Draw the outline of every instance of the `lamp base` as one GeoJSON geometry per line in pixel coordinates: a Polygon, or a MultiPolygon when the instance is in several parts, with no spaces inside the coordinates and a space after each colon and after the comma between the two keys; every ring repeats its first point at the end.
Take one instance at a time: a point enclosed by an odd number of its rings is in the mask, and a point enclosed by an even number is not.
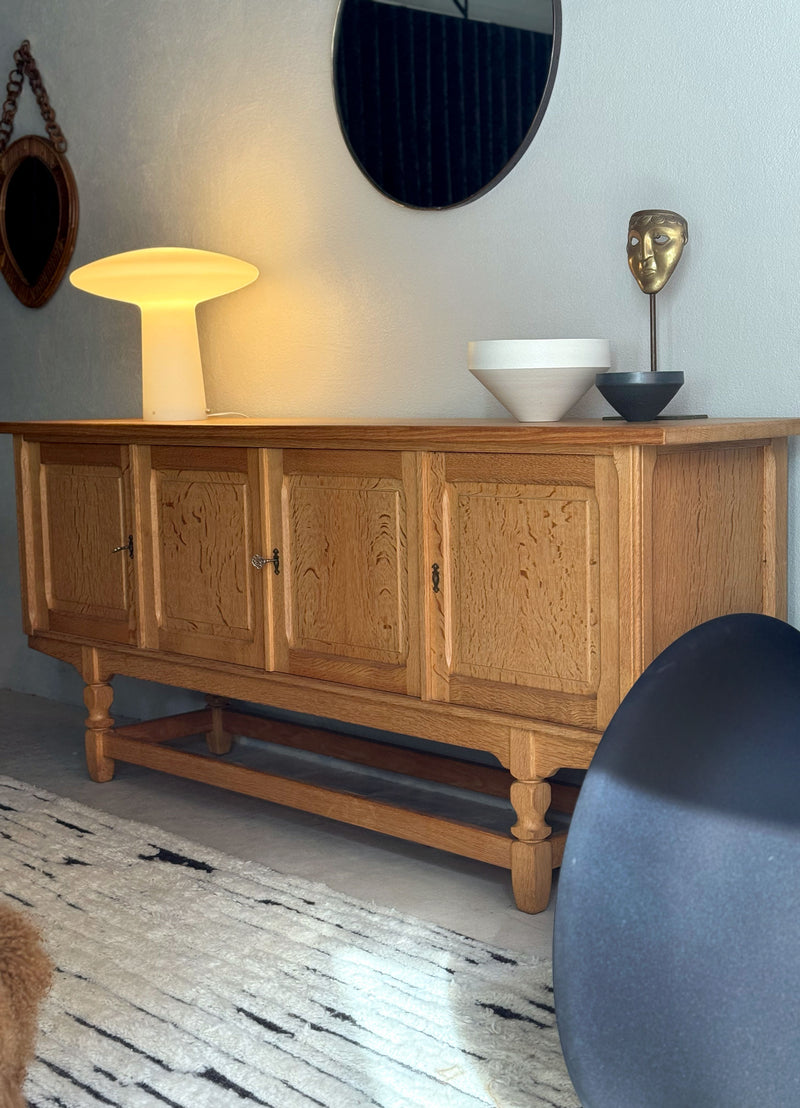
{"type": "Polygon", "coordinates": [[[162,423],[198,421],[207,420],[208,412],[204,405],[203,409],[182,407],[178,409],[163,407],[147,410],[143,407],[142,421],[147,422],[157,422],[162,423]]]}
{"type": "Polygon", "coordinates": [[[146,304],[141,307],[142,335],[142,376],[143,420],[160,422],[202,420],[207,416],[205,393],[194,305],[186,304],[150,305],[146,304]]]}

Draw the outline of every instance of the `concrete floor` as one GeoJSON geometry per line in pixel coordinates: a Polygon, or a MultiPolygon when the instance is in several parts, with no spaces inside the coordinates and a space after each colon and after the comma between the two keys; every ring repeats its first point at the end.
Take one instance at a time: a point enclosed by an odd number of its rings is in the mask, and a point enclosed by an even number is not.
{"type": "MultiPolygon", "coordinates": [[[[514,907],[508,871],[457,856],[146,769],[118,763],[114,780],[100,785],[89,780],[83,756],[83,723],[86,713],[81,707],[0,689],[0,772],[101,810],[150,824],[241,858],[256,861],[276,870],[325,884],[367,902],[375,902],[509,950],[526,950],[547,958],[552,956],[553,899],[545,912],[532,916],[520,912],[514,907]]],[[[475,797],[458,791],[429,786],[414,791],[414,804],[451,816],[475,797]]],[[[501,801],[487,800],[480,804],[476,822],[505,829],[513,822],[513,811],[501,801]]],[[[380,774],[359,773],[368,794],[380,799],[386,791],[380,774]]],[[[295,772],[309,781],[318,778],[318,761],[302,757],[294,761],[295,772]]],[[[264,749],[245,744],[238,749],[237,760],[258,764],[264,749]]]]}

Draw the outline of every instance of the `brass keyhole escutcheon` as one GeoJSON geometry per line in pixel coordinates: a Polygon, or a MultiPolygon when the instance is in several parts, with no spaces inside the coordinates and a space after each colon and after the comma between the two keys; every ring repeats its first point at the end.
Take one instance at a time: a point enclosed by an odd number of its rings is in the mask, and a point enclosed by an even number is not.
{"type": "Polygon", "coordinates": [[[129,534],[127,543],[112,549],[112,553],[117,553],[127,551],[131,560],[134,556],[134,544],[133,535],[129,534]]]}
{"type": "Polygon", "coordinates": [[[274,548],[272,554],[272,558],[266,558],[258,554],[254,554],[251,558],[251,563],[256,569],[261,570],[268,564],[272,564],[275,576],[280,573],[280,557],[278,548],[274,548]]]}

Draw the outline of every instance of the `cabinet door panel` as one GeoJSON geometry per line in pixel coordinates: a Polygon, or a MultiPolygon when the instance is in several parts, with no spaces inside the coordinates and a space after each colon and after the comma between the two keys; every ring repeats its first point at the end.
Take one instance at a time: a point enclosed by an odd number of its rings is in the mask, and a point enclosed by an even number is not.
{"type": "Polygon", "coordinates": [[[204,447],[188,450],[152,448],[150,485],[157,644],[160,649],[253,666],[264,664],[262,581],[251,563],[252,554],[260,552],[258,469],[254,451],[204,447]]]}
{"type": "Polygon", "coordinates": [[[459,656],[461,675],[496,681],[586,693],[596,682],[598,647],[598,535],[597,504],[591,489],[563,486],[472,484],[460,483],[456,494],[448,499],[456,605],[453,627],[455,653],[459,656]]]}
{"type": "Polygon", "coordinates": [[[394,691],[411,691],[416,677],[416,618],[409,606],[409,555],[416,524],[410,507],[414,502],[414,475],[411,463],[401,455],[381,452],[313,451],[284,451],[280,509],[283,537],[282,581],[286,614],[278,665],[287,672],[394,691]]]}
{"type": "Polygon", "coordinates": [[[39,483],[46,623],[49,630],[119,642],[132,642],[136,638],[133,605],[133,567],[127,544],[132,530],[126,448],[41,444],[39,483]]]}
{"type": "Polygon", "coordinates": [[[527,456],[518,458],[471,455],[443,456],[438,480],[433,480],[433,529],[438,537],[428,545],[434,553],[438,541],[443,573],[433,621],[436,678],[430,695],[457,703],[587,726],[598,725],[598,695],[612,693],[617,679],[617,621],[618,599],[616,502],[609,496],[605,480],[598,486],[594,457],[527,456]],[[566,479],[558,480],[559,464],[566,479]]]}

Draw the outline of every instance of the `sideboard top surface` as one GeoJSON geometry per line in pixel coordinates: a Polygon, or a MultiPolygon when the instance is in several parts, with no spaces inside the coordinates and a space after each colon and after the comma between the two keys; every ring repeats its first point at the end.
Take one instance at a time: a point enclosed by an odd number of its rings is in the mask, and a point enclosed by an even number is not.
{"type": "Polygon", "coordinates": [[[202,421],[154,422],[132,419],[0,422],[0,432],[49,441],[173,444],[210,444],[285,448],[300,447],[364,449],[435,449],[499,451],[534,449],[550,446],[676,445],[777,438],[800,434],[800,418],[682,419],[635,423],[614,420],[586,419],[567,422],[522,423],[511,420],[457,419],[301,419],[211,418],[202,421]]]}

